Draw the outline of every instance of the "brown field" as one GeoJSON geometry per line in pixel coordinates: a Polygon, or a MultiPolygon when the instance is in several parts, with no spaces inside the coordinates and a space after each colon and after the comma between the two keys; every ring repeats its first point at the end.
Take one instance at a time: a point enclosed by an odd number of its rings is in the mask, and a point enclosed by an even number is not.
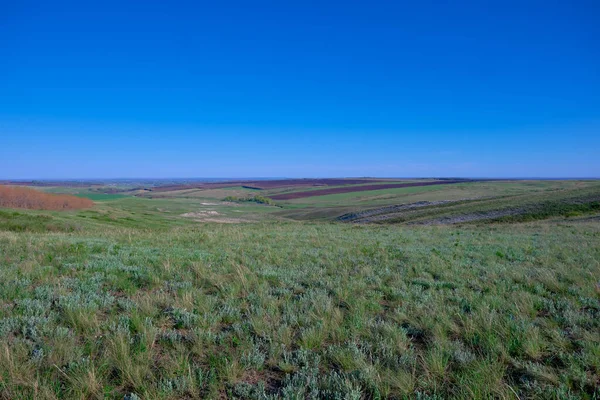
{"type": "Polygon", "coordinates": [[[355,192],[398,188],[422,186],[462,183],[467,182],[466,180],[443,180],[441,181],[425,182],[380,184],[372,185],[350,186],[332,188],[320,190],[288,193],[271,196],[272,200],[288,200],[302,198],[335,194],[355,192]]]}
{"type": "Polygon", "coordinates": [[[48,210],[67,210],[89,208],[93,206],[94,202],[89,199],[68,195],[44,193],[37,190],[24,187],[6,186],[0,184],[0,207],[48,210]]]}

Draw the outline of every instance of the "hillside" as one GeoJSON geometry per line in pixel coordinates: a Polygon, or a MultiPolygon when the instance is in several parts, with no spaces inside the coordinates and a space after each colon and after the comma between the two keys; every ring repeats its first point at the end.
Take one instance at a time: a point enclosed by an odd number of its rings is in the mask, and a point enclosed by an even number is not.
{"type": "MultiPolygon", "coordinates": [[[[420,187],[390,195],[388,206],[372,207],[382,200],[358,198],[337,209],[328,203],[296,208],[284,201],[278,206],[248,202],[225,202],[216,197],[177,197],[152,199],[129,196],[97,200],[93,208],[68,212],[33,210],[0,210],[0,315],[0,398],[89,398],[166,399],[199,398],[271,399],[528,398],[598,398],[600,373],[600,213],[594,203],[598,190],[595,182],[494,182],[434,186],[435,190],[420,187]],[[489,213],[504,209],[528,211],[509,218],[464,220],[464,215],[489,213]],[[463,194],[488,194],[479,200],[459,200],[463,194]],[[279,216],[284,212],[314,220],[300,221],[279,216]],[[344,208],[362,208],[336,221],[344,208]]],[[[234,193],[268,193],[235,186],[234,193]]],[[[229,189],[220,187],[214,196],[223,196],[229,189]]],[[[71,190],[83,196],[80,187],[71,190]]]]}

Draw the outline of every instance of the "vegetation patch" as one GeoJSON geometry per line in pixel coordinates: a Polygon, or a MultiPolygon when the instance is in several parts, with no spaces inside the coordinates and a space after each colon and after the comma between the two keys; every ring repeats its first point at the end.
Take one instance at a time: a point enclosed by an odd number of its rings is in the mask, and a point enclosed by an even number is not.
{"type": "Polygon", "coordinates": [[[600,212],[600,197],[597,199],[582,199],[577,202],[571,202],[567,203],[563,202],[545,202],[524,212],[505,216],[495,219],[496,221],[513,222],[523,222],[548,218],[556,216],[571,217],[581,216],[587,214],[600,212]]]}
{"type": "Polygon", "coordinates": [[[223,199],[223,201],[230,202],[251,202],[259,204],[274,205],[275,205],[275,203],[271,198],[259,195],[253,195],[255,196],[242,197],[232,196],[228,196],[223,199]]]}
{"type": "Polygon", "coordinates": [[[80,230],[81,226],[75,220],[66,222],[47,215],[34,215],[21,213],[13,211],[6,211],[0,210],[0,231],[23,232],[70,232],[80,230]]]}
{"type": "Polygon", "coordinates": [[[42,192],[31,188],[0,185],[0,207],[11,208],[37,209],[40,210],[68,210],[88,208],[92,207],[94,203],[91,199],[81,198],[75,196],[54,194],[42,192]]]}
{"type": "Polygon", "coordinates": [[[99,203],[93,209],[74,212],[0,210],[0,357],[0,398],[170,399],[191,398],[273,399],[513,399],[599,399],[600,366],[600,232],[597,182],[544,184],[473,184],[437,186],[435,191],[402,194],[420,200],[374,205],[364,209],[321,207],[315,201],[309,209],[268,207],[254,202],[224,203],[206,198],[147,199],[130,197],[99,203]],[[490,215],[495,209],[528,212],[541,216],[525,220],[481,220],[476,223],[455,225],[406,225],[410,223],[468,215],[490,215]],[[326,222],[272,220],[282,212],[317,214],[326,222]],[[381,224],[348,224],[333,220],[344,213],[348,221],[393,216],[381,224]],[[452,193],[451,199],[440,198],[445,190],[452,193]]]}
{"type": "Polygon", "coordinates": [[[95,201],[103,201],[114,200],[122,198],[127,197],[127,195],[115,193],[101,193],[85,192],[81,192],[74,195],[77,197],[86,198],[95,201]]]}
{"type": "Polygon", "coordinates": [[[204,224],[159,231],[92,226],[76,234],[21,232],[0,235],[0,285],[6,289],[0,292],[0,396],[4,398],[237,398],[241,399],[312,398],[566,398],[598,398],[599,350],[600,310],[597,278],[600,274],[600,225],[589,221],[567,226],[551,222],[536,222],[529,224],[454,227],[448,226],[415,227],[309,223],[271,223],[238,225],[204,224]]]}

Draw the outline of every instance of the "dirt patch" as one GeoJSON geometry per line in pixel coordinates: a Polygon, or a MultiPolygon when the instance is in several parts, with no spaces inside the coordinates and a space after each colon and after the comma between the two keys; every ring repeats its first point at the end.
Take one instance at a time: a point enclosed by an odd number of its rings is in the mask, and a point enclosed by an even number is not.
{"type": "Polygon", "coordinates": [[[208,211],[204,211],[192,212],[182,214],[180,215],[184,217],[197,218],[201,218],[209,216],[213,216],[220,215],[217,211],[209,210],[208,211]]]}
{"type": "Polygon", "coordinates": [[[404,183],[376,184],[372,185],[353,186],[349,186],[309,191],[289,193],[271,196],[269,197],[274,200],[287,200],[325,195],[346,193],[366,191],[379,190],[397,188],[427,186],[451,184],[470,182],[475,182],[471,180],[445,180],[443,181],[424,182],[404,183]]]}
{"type": "Polygon", "coordinates": [[[197,221],[204,222],[211,222],[228,224],[243,223],[255,222],[238,218],[205,218],[197,221]]]}
{"type": "Polygon", "coordinates": [[[207,211],[189,212],[180,215],[183,217],[190,218],[196,221],[201,222],[210,222],[230,224],[239,223],[254,222],[252,221],[239,218],[221,217],[218,216],[222,215],[218,212],[213,210],[205,210],[207,211]]]}

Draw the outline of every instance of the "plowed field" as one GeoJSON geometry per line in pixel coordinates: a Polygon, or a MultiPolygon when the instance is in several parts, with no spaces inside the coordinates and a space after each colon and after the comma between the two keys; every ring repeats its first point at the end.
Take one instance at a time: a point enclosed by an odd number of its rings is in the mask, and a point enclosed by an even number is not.
{"type": "Polygon", "coordinates": [[[444,180],[442,181],[426,182],[381,184],[354,186],[349,186],[309,191],[289,193],[271,196],[272,199],[277,200],[287,200],[310,197],[344,193],[378,190],[396,188],[426,186],[470,182],[472,181],[460,180],[444,180]]]}

